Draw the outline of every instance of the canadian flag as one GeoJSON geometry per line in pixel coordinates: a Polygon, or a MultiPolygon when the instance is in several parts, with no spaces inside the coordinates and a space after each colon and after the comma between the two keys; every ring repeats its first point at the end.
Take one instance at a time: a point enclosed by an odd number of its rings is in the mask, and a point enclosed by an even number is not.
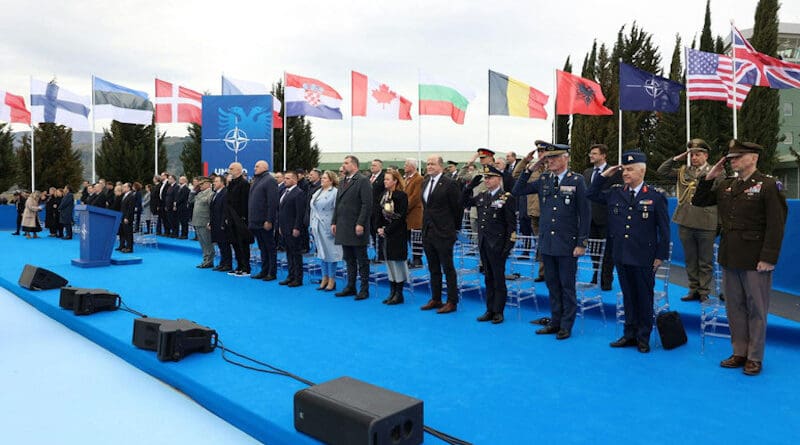
{"type": "Polygon", "coordinates": [[[0,121],[11,123],[31,124],[31,112],[26,108],[24,98],[4,91],[0,91],[0,121]]]}
{"type": "Polygon", "coordinates": [[[365,75],[352,70],[352,116],[379,117],[398,120],[411,120],[410,109],[411,111],[411,102],[390,89],[387,85],[369,78],[365,75]]]}
{"type": "Polygon", "coordinates": [[[175,85],[155,78],[155,123],[195,123],[202,126],[202,94],[184,87],[175,85]]]}

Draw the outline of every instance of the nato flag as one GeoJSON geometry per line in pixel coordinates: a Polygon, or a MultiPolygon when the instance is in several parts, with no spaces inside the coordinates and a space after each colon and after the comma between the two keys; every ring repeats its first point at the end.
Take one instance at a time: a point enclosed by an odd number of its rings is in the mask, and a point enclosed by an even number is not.
{"type": "Polygon", "coordinates": [[[630,111],[652,111],[677,112],[680,105],[680,91],[684,89],[684,85],[639,69],[625,63],[620,62],[620,109],[630,111]]]}

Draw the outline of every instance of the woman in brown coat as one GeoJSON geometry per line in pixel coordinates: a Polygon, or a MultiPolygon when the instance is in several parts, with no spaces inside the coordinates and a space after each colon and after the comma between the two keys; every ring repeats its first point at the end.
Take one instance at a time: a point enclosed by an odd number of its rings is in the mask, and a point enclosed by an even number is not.
{"type": "Polygon", "coordinates": [[[31,232],[33,238],[38,238],[37,234],[41,229],[38,216],[39,208],[40,192],[36,191],[33,191],[26,201],[22,219],[22,229],[26,238],[31,238],[31,232]]]}

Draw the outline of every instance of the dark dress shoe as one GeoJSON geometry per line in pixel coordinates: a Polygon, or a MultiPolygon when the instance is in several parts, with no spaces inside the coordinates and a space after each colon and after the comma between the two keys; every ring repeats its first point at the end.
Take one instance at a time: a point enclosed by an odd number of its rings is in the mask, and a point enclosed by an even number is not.
{"type": "Polygon", "coordinates": [[[291,288],[298,287],[302,286],[302,282],[298,281],[293,281],[287,284],[288,285],[286,286],[291,288]]]}
{"type": "Polygon", "coordinates": [[[12,235],[20,235],[20,232],[13,232],[12,235]]]}
{"type": "Polygon", "coordinates": [[[217,267],[216,271],[221,272],[229,272],[233,270],[231,266],[223,266],[218,268],[217,267]]]}
{"type": "Polygon", "coordinates": [[[749,376],[755,376],[761,373],[762,367],[762,363],[757,361],[747,360],[744,366],[743,373],[749,376]]]}
{"type": "Polygon", "coordinates": [[[544,282],[545,280],[545,278],[543,277],[538,277],[534,279],[534,282],[544,282]]]}
{"type": "Polygon", "coordinates": [[[562,329],[557,332],[556,339],[559,340],[563,340],[569,338],[571,335],[571,331],[566,329],[562,329]]]}
{"type": "Polygon", "coordinates": [[[532,320],[528,323],[532,324],[546,326],[550,324],[551,319],[547,317],[543,317],[538,319],[532,320]]]}
{"type": "Polygon", "coordinates": [[[131,253],[134,251],[131,249],[125,248],[127,249],[123,249],[119,252],[124,253],[131,253]]]}
{"type": "Polygon", "coordinates": [[[544,335],[555,334],[559,332],[561,328],[554,326],[546,326],[546,327],[538,329],[535,333],[539,335],[544,335]]]}
{"type": "Polygon", "coordinates": [[[257,274],[253,275],[251,275],[250,279],[264,279],[262,278],[266,277],[266,273],[262,271],[257,274]]]}
{"type": "Polygon", "coordinates": [[[604,291],[608,291],[612,290],[612,286],[610,285],[603,285],[602,287],[601,285],[601,290],[604,291]]]}
{"type": "Polygon", "coordinates": [[[69,236],[71,237],[65,237],[61,239],[65,240],[70,240],[74,237],[69,236]]]}
{"type": "Polygon", "coordinates": [[[639,344],[638,343],[635,339],[631,338],[627,338],[624,336],[619,338],[619,339],[615,341],[610,343],[611,348],[619,348],[632,346],[636,346],[639,344]]]}
{"type": "Polygon", "coordinates": [[[420,309],[424,311],[429,310],[442,308],[444,304],[440,301],[431,299],[424,305],[420,308],[420,309]]]}
{"type": "Polygon", "coordinates": [[[444,314],[451,313],[457,311],[457,305],[453,303],[449,302],[446,303],[446,304],[437,310],[437,314],[444,314]]]}
{"type": "Polygon", "coordinates": [[[739,368],[745,365],[748,360],[744,356],[731,355],[730,357],[720,362],[720,366],[726,368],[739,368]]]}
{"type": "Polygon", "coordinates": [[[280,285],[287,285],[293,281],[291,280],[287,278],[288,279],[283,280],[278,283],[280,285]]]}
{"type": "Polygon", "coordinates": [[[369,294],[368,291],[364,290],[361,290],[356,296],[354,300],[358,301],[367,299],[369,298],[369,294]]]}
{"type": "Polygon", "coordinates": [[[489,311],[488,311],[484,313],[484,314],[477,318],[477,321],[480,322],[484,322],[491,321],[493,318],[493,313],[489,311]]]}
{"type": "Polygon", "coordinates": [[[643,341],[639,341],[637,347],[638,351],[641,353],[649,353],[650,351],[650,347],[648,342],[643,341]]]}
{"type": "Polygon", "coordinates": [[[349,287],[345,287],[345,288],[341,290],[341,291],[334,294],[337,297],[343,297],[352,296],[356,295],[357,292],[356,292],[355,288],[349,287]]]}
{"type": "Polygon", "coordinates": [[[681,298],[681,301],[687,302],[690,301],[699,301],[701,298],[699,294],[695,293],[691,293],[681,298]]]}
{"type": "Polygon", "coordinates": [[[276,280],[276,276],[274,275],[266,275],[261,279],[264,281],[272,281],[276,280]]]}
{"type": "Polygon", "coordinates": [[[394,305],[403,304],[404,302],[404,297],[401,295],[397,294],[386,303],[388,305],[394,305]]]}
{"type": "Polygon", "coordinates": [[[498,324],[503,323],[504,319],[504,315],[501,313],[497,313],[496,315],[495,313],[491,321],[492,324],[498,324]]]}

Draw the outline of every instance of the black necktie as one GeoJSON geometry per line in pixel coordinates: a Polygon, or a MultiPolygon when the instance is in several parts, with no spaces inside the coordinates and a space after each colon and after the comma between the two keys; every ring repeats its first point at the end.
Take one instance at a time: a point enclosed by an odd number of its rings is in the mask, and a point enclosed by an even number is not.
{"type": "Polygon", "coordinates": [[[434,184],[434,181],[432,177],[429,182],[428,190],[427,191],[425,200],[428,201],[432,192],[434,184]]]}
{"type": "Polygon", "coordinates": [[[635,199],[636,193],[633,188],[632,190],[631,188],[630,193],[630,199],[632,203],[635,199]]]}
{"type": "Polygon", "coordinates": [[[559,178],[560,177],[556,176],[554,178],[554,187],[557,189],[559,186],[559,178]]]}
{"type": "Polygon", "coordinates": [[[592,179],[592,182],[600,173],[600,168],[598,167],[597,166],[594,170],[594,176],[590,179],[592,179]]]}

